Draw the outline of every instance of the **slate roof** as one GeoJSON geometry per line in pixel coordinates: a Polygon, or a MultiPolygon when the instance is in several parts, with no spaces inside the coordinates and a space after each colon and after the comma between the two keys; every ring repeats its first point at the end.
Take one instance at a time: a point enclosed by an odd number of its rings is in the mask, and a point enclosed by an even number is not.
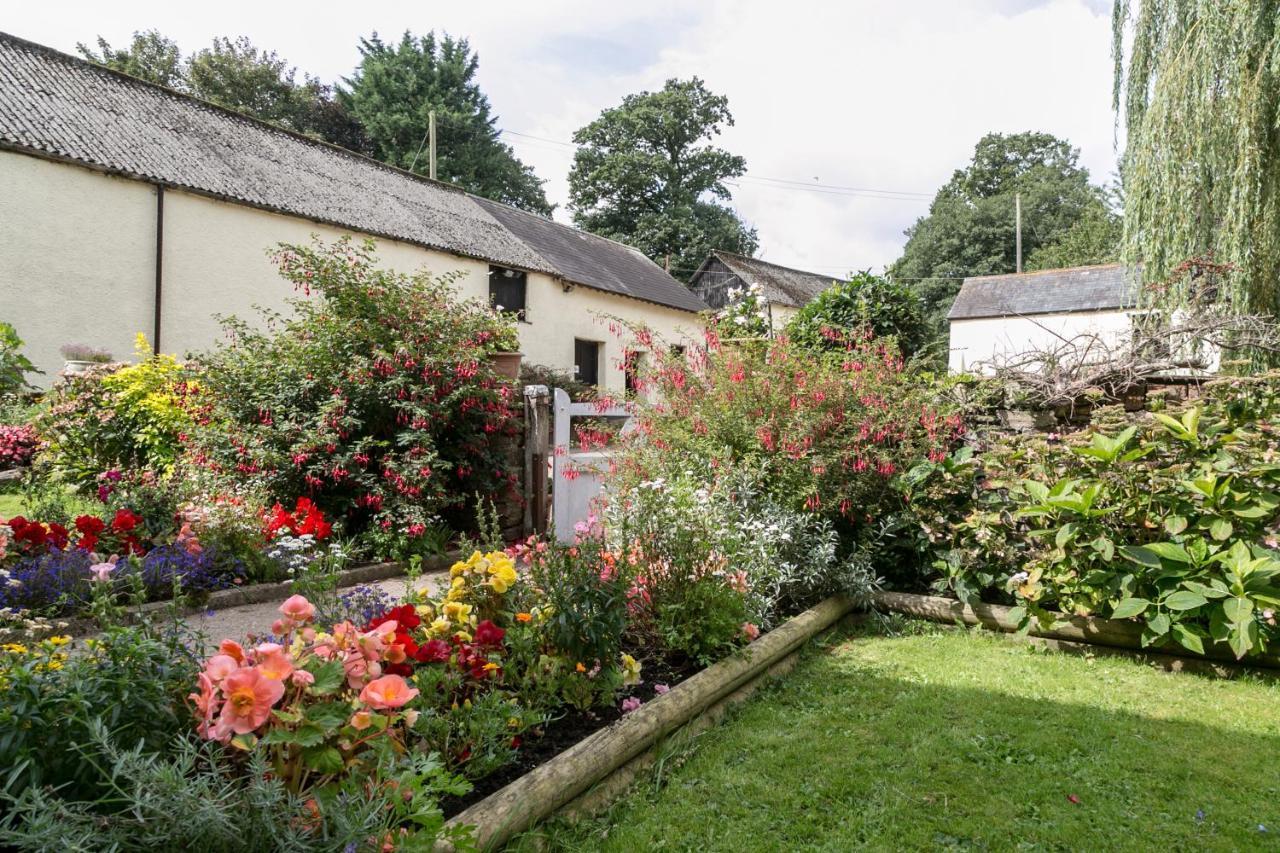
{"type": "MultiPolygon", "coordinates": [[[[712,251],[712,257],[717,258],[746,284],[759,284],[768,302],[799,308],[802,307],[835,282],[835,277],[786,267],[724,251],[712,251]]],[[[699,276],[695,273],[694,280],[699,276]]]]}
{"type": "Polygon", "coordinates": [[[708,306],[684,285],[673,278],[640,251],[622,243],[577,229],[564,226],[543,217],[485,199],[477,199],[480,205],[514,234],[554,266],[567,281],[594,282],[591,286],[640,299],[696,312],[706,310],[708,306]]]}
{"type": "Polygon", "coordinates": [[[575,283],[690,311],[703,310],[702,302],[658,267],[611,241],[579,238],[577,230],[543,219],[538,227],[524,223],[521,231],[540,235],[540,245],[578,245],[578,252],[561,252],[560,266],[496,216],[516,223],[533,216],[476,197],[446,183],[426,179],[345,150],[0,32],[0,148],[71,162],[99,170],[503,265],[558,276],[575,283]]]}
{"type": "Polygon", "coordinates": [[[1047,270],[1034,272],[966,278],[948,314],[949,320],[1094,311],[1132,307],[1136,302],[1138,276],[1136,271],[1121,264],[1111,264],[1047,270]]]}

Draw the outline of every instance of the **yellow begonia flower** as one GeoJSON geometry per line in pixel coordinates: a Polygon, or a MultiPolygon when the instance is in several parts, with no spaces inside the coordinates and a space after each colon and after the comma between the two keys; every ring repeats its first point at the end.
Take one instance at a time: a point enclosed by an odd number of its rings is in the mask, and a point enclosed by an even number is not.
{"type": "Polygon", "coordinates": [[[471,605],[462,602],[454,601],[447,601],[443,606],[442,610],[443,616],[451,622],[462,623],[467,621],[471,613],[472,609],[471,605]]]}
{"type": "Polygon", "coordinates": [[[508,563],[500,566],[493,570],[489,583],[492,589],[499,594],[505,593],[517,581],[517,575],[514,565],[508,563]]]}
{"type": "Polygon", "coordinates": [[[437,618],[431,624],[429,630],[433,636],[443,636],[448,634],[452,627],[450,620],[443,618],[437,618]]]}
{"type": "Polygon", "coordinates": [[[627,686],[638,684],[641,682],[641,672],[642,666],[634,657],[629,654],[623,653],[621,656],[621,662],[623,674],[623,684],[627,686]]]}
{"type": "Polygon", "coordinates": [[[460,642],[467,643],[472,641],[473,637],[470,633],[463,631],[457,631],[454,635],[460,642]]]}

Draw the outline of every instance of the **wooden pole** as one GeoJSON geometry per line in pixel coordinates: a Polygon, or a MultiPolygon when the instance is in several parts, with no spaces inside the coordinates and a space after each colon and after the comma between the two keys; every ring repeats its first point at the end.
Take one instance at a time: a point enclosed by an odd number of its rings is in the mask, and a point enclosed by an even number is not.
{"type": "MultiPolygon", "coordinates": [[[[1016,272],[1023,272],[1023,193],[1014,192],[1014,231],[1015,253],[1018,257],[1016,272]]],[[[434,167],[431,177],[435,178],[434,167]]]]}
{"type": "Polygon", "coordinates": [[[435,111],[431,110],[429,113],[429,126],[428,130],[429,140],[429,177],[433,180],[437,180],[437,166],[436,153],[437,149],[435,111]]]}

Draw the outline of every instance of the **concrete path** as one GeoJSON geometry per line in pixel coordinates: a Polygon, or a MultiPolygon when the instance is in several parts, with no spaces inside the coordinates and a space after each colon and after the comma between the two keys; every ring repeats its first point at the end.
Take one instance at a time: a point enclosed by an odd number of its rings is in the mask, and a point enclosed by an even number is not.
{"type": "MultiPolygon", "coordinates": [[[[189,627],[204,634],[209,648],[214,650],[224,637],[239,640],[250,634],[262,635],[269,632],[272,622],[279,618],[278,608],[281,601],[273,601],[200,612],[188,616],[184,620],[189,627]]],[[[449,574],[446,570],[422,574],[417,580],[417,589],[427,589],[435,594],[449,583],[449,574]]],[[[398,598],[406,593],[407,579],[403,576],[368,583],[398,598]]]]}

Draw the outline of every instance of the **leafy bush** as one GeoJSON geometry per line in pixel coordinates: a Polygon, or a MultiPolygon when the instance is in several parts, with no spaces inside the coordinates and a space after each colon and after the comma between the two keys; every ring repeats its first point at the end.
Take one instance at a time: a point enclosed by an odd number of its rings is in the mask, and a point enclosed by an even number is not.
{"type": "Polygon", "coordinates": [[[41,373],[22,352],[23,342],[12,325],[8,322],[0,321],[0,398],[32,389],[26,378],[27,374],[41,373]]]}
{"type": "Polygon", "coordinates": [[[1237,656],[1266,650],[1277,638],[1275,611],[1280,608],[1280,438],[1274,425],[1279,410],[1275,376],[1256,381],[1236,380],[1212,384],[1206,399],[1177,416],[1160,412],[1111,436],[1096,428],[1065,439],[1004,439],[978,457],[965,452],[943,462],[920,465],[903,480],[936,557],[937,586],[970,601],[982,596],[1012,601],[1025,621],[1052,622],[1054,608],[1072,614],[1141,619],[1145,645],[1172,641],[1200,653],[1209,642],[1226,643],[1237,656]]]}
{"type": "Polygon", "coordinates": [[[907,287],[865,270],[852,276],[848,281],[836,283],[803,307],[789,323],[787,333],[800,345],[811,350],[845,350],[849,342],[867,334],[877,337],[894,339],[900,351],[908,358],[918,352],[930,335],[918,297],[907,287]]]}
{"type": "Polygon", "coordinates": [[[767,338],[772,332],[768,305],[762,294],[762,287],[758,284],[752,284],[745,287],[731,287],[727,292],[727,300],[725,306],[713,314],[711,319],[718,333],[727,339],[767,338]]]}
{"type": "Polygon", "coordinates": [[[372,241],[357,245],[346,239],[315,247],[283,246],[275,256],[282,275],[311,298],[295,298],[291,318],[273,318],[270,331],[257,331],[240,321],[226,321],[231,341],[207,356],[201,425],[195,432],[193,458],[207,467],[255,483],[276,500],[289,501],[306,494],[352,534],[375,528],[395,538],[385,549],[414,550],[438,516],[463,509],[465,495],[495,495],[515,483],[499,440],[514,433],[515,390],[492,371],[485,357],[510,331],[510,322],[478,302],[458,300],[447,279],[420,272],[410,276],[375,267],[372,241]]]}
{"type": "Polygon", "coordinates": [[[734,347],[721,344],[715,333],[709,333],[707,352],[660,355],[643,383],[655,392],[654,401],[637,404],[637,428],[613,477],[623,490],[693,467],[700,472],[747,469],[778,505],[843,518],[854,527],[867,524],[893,500],[886,486],[892,477],[925,457],[943,459],[961,430],[960,417],[935,398],[930,387],[907,371],[892,344],[873,340],[856,342],[838,358],[817,360],[785,338],[734,347]]]}
{"type": "Polygon", "coordinates": [[[97,366],[82,374],[63,378],[47,394],[47,405],[34,424],[45,444],[40,458],[54,474],[88,492],[97,488],[99,475],[110,470],[130,470],[168,473],[180,453],[182,436],[194,425],[186,407],[186,398],[195,389],[190,372],[170,355],[152,355],[144,337],[138,335],[138,364],[97,366]]]}

